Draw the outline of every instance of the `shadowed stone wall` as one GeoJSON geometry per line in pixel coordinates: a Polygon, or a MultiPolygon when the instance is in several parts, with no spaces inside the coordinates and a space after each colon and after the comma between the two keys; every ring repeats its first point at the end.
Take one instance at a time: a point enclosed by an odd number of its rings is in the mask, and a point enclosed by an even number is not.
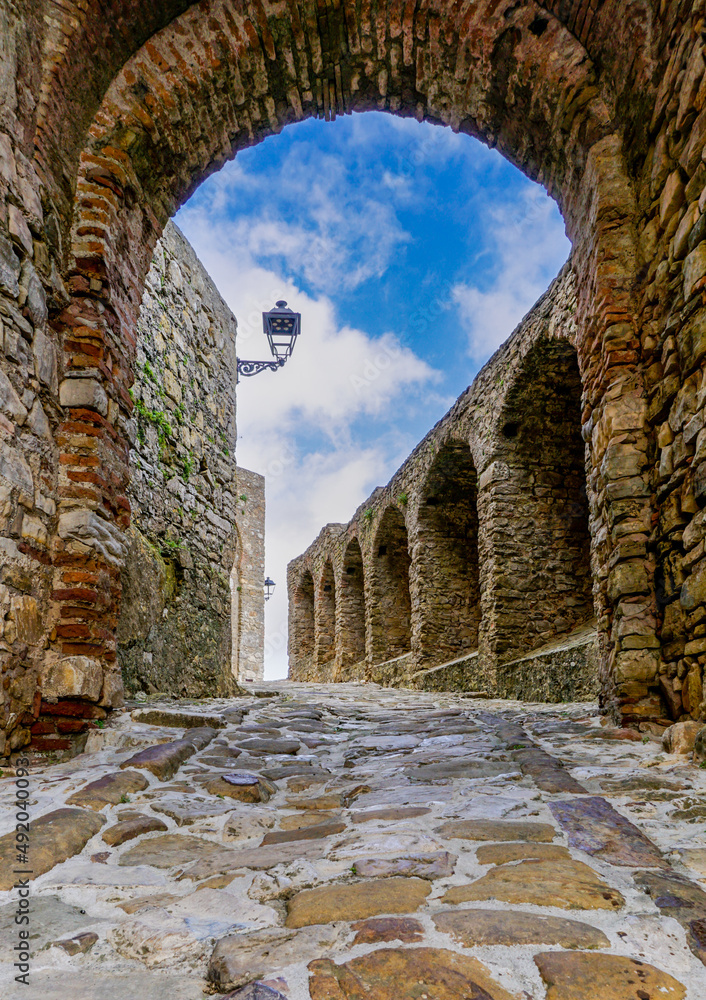
{"type": "MultiPolygon", "coordinates": [[[[129,523],[130,443],[139,309],[154,250],[168,220],[202,180],[239,151],[303,119],[376,109],[445,125],[495,147],[554,196],[566,221],[576,278],[575,343],[582,383],[582,430],[589,452],[588,492],[603,704],[626,721],[704,713],[702,677],[706,656],[706,441],[703,363],[706,356],[706,234],[705,219],[706,63],[703,56],[705,0],[527,0],[481,0],[473,4],[401,5],[380,0],[373,8],[346,0],[312,15],[307,4],[265,5],[225,0],[138,2],[134,0],[17,0],[0,10],[0,315],[2,319],[0,463],[0,605],[3,731],[14,748],[25,743],[44,705],[63,700],[87,714],[118,704],[122,696],[116,637],[129,523]]],[[[485,579],[495,553],[479,528],[480,658],[493,634],[485,579]]],[[[501,488],[502,459],[494,470],[474,451],[480,525],[489,490],[501,488]]]]}
{"type": "Polygon", "coordinates": [[[240,505],[235,460],[236,430],[236,320],[177,227],[170,223],[157,247],[147,280],[138,323],[136,379],[131,392],[135,403],[131,432],[131,524],[122,579],[123,602],[118,629],[118,653],[127,692],[159,692],[200,697],[234,692],[231,664],[231,604],[230,573],[236,557],[236,522],[240,505]]]}

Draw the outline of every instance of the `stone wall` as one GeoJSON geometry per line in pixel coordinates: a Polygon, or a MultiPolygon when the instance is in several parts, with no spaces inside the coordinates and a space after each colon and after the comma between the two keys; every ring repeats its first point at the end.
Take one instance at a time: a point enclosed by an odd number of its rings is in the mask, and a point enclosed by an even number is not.
{"type": "Polygon", "coordinates": [[[265,603],[264,593],[265,563],[265,481],[263,476],[239,467],[236,469],[237,483],[237,497],[236,520],[237,534],[236,555],[230,578],[232,609],[232,674],[240,682],[262,681],[264,677],[264,625],[265,603]]]}
{"type": "Polygon", "coordinates": [[[136,378],[132,391],[135,407],[131,435],[131,482],[129,494],[132,510],[126,558],[121,577],[123,598],[118,630],[118,653],[126,690],[200,697],[234,693],[239,647],[251,661],[262,644],[261,608],[262,552],[264,533],[264,485],[261,477],[236,468],[236,320],[178,228],[170,223],[159,243],[147,278],[138,327],[136,378]],[[233,648],[231,571],[244,563],[245,581],[237,608],[239,645],[233,648]]]}
{"type": "Polygon", "coordinates": [[[536,698],[579,696],[598,688],[596,652],[561,657],[567,676],[545,669],[545,657],[536,660],[543,670],[527,668],[521,679],[517,661],[563,636],[569,643],[593,621],[589,500],[585,471],[586,449],[581,433],[582,388],[575,347],[575,275],[569,263],[542,299],[385,487],[376,489],[347,525],[328,524],[308,551],[289,565],[290,619],[290,678],[297,680],[369,680],[428,688],[430,684],[536,698]],[[310,654],[312,629],[315,655],[310,654]]]}

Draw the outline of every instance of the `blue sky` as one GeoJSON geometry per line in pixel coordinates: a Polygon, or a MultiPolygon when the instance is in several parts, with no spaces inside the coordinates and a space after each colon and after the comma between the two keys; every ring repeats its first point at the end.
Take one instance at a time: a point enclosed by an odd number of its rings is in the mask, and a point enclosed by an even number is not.
{"type": "Polygon", "coordinates": [[[285,369],[241,381],[238,396],[238,463],[265,474],[267,481],[267,571],[279,585],[267,608],[266,675],[272,678],[286,673],[286,562],[304,549],[327,521],[346,521],[375,486],[384,483],[510,333],[559,270],[570,250],[559,211],[546,194],[494,151],[448,129],[370,112],[326,123],[313,119],[291,127],[247,150],[204,183],[175,218],[239,319],[238,356],[256,359],[268,356],[260,315],[281,297],[302,314],[302,336],[285,369]]]}

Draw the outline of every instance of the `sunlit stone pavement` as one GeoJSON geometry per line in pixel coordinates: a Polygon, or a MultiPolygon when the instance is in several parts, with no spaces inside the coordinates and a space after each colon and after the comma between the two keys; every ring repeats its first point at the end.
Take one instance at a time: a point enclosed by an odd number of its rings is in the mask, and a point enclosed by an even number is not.
{"type": "Polygon", "coordinates": [[[30,765],[31,960],[28,986],[15,982],[18,889],[14,887],[15,776],[6,771],[0,781],[1,945],[0,995],[14,999],[195,1000],[210,992],[252,1000],[358,1000],[362,997],[408,1000],[705,1000],[706,989],[706,773],[685,756],[665,754],[659,738],[605,727],[592,704],[532,705],[397,691],[362,685],[282,684],[263,685],[247,699],[195,702],[158,700],[130,707],[88,738],[87,753],[66,762],[30,765]]]}

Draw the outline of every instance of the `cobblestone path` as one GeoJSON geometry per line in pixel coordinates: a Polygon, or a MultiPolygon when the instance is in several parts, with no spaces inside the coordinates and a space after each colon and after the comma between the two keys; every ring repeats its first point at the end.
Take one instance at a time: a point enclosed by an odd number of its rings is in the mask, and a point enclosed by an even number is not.
{"type": "Polygon", "coordinates": [[[314,686],[281,683],[238,701],[162,702],[132,707],[89,737],[88,752],[65,763],[30,765],[31,968],[28,986],[14,982],[17,940],[13,772],[0,779],[0,995],[15,1000],[196,1000],[209,993],[251,1000],[667,1000],[706,999],[706,771],[663,751],[658,738],[601,726],[593,705],[527,705],[393,691],[358,685],[314,686]]]}

